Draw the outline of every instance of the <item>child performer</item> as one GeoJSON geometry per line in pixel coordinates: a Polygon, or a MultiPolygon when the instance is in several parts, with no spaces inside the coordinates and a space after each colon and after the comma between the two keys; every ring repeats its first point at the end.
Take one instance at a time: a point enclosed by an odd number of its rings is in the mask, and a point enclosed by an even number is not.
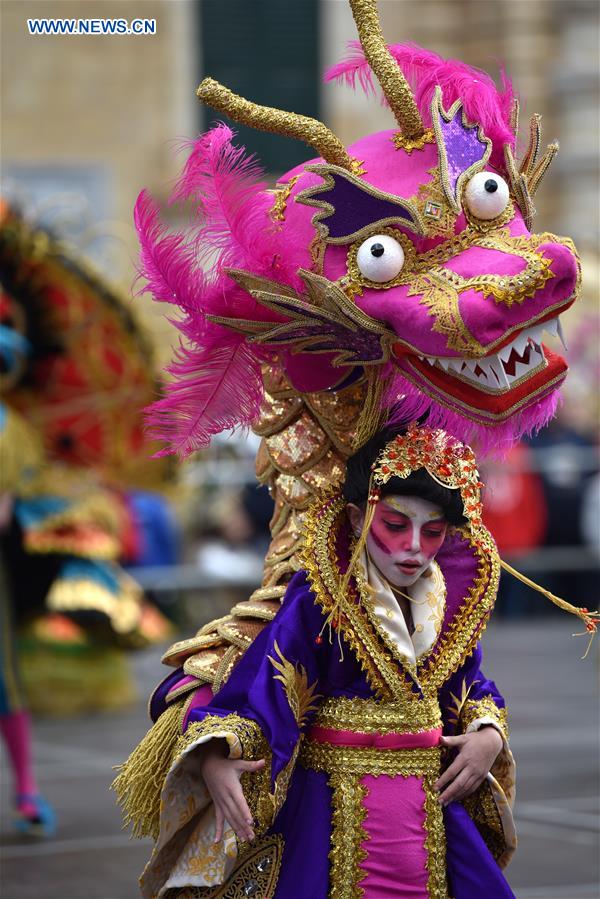
{"type": "Polygon", "coordinates": [[[286,899],[335,897],[493,899],[514,896],[501,871],[516,846],[511,814],[514,786],[512,757],[507,742],[505,702],[494,684],[482,674],[479,639],[494,604],[500,565],[493,541],[481,523],[480,481],[471,450],[444,433],[412,425],[406,433],[377,435],[349,460],[344,491],[322,497],[307,517],[302,569],[292,578],[279,613],[254,641],[215,697],[205,685],[178,707],[164,703],[187,680],[181,670],[166,678],[150,704],[156,724],[125,765],[115,785],[138,831],[157,834],[157,845],[141,880],[143,896],[177,899],[205,896],[286,899]],[[164,781],[159,810],[157,793],[164,781]]]}

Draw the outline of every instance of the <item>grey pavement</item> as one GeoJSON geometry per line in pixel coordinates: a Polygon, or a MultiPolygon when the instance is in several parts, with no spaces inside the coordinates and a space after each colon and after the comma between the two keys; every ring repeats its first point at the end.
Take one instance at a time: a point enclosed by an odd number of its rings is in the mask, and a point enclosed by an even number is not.
{"type": "MultiPolygon", "coordinates": [[[[507,875],[518,899],[599,899],[598,872],[599,791],[598,644],[585,662],[579,659],[587,641],[570,637],[578,622],[566,615],[560,619],[527,621],[522,624],[491,623],[484,639],[485,673],[494,679],[509,702],[512,745],[518,765],[517,823],[520,841],[519,849],[507,875]]],[[[121,828],[119,814],[108,788],[113,776],[112,766],[122,761],[146,729],[145,697],[162,674],[158,651],[139,653],[132,660],[140,690],[140,701],[130,712],[63,720],[37,720],[35,727],[35,751],[41,788],[57,809],[60,821],[56,839],[35,843],[12,835],[6,810],[10,804],[10,787],[5,759],[2,768],[2,806],[0,868],[0,894],[3,899],[137,899],[137,878],[149,853],[149,843],[130,839],[121,828]]]]}

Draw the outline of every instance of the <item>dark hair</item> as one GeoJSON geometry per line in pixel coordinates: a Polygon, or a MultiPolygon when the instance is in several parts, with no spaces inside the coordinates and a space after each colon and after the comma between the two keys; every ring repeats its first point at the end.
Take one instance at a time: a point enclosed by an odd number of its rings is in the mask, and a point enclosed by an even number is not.
{"type": "MultiPolygon", "coordinates": [[[[425,469],[421,468],[413,472],[407,478],[391,477],[381,489],[381,496],[390,495],[417,496],[441,507],[449,524],[461,525],[466,523],[460,491],[443,487],[432,478],[425,469]]],[[[371,473],[371,467],[387,443],[399,434],[405,433],[405,429],[388,428],[379,432],[348,459],[343,494],[347,502],[359,505],[367,500],[371,473]]]]}

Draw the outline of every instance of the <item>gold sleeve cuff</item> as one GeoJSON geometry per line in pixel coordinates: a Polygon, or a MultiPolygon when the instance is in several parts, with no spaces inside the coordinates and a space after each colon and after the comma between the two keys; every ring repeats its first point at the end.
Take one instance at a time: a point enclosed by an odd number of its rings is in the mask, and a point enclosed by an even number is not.
{"type": "MultiPolygon", "coordinates": [[[[269,746],[258,724],[250,719],[243,718],[234,713],[223,717],[208,715],[200,722],[192,722],[188,727],[178,743],[174,757],[177,760],[193,749],[213,738],[222,738],[227,740],[230,758],[251,761],[265,759],[264,767],[255,772],[244,772],[241,776],[241,785],[255,824],[255,831],[259,836],[270,826],[278,809],[277,795],[271,793],[271,768],[272,754],[269,746]]],[[[285,793],[287,782],[279,787],[285,793]]]]}
{"type": "Polygon", "coordinates": [[[195,747],[211,738],[222,738],[227,741],[229,748],[229,757],[233,759],[255,760],[264,757],[264,749],[266,742],[259,726],[255,721],[241,717],[233,713],[225,716],[208,715],[201,721],[192,722],[180,738],[174,754],[174,758],[189,751],[195,747]]]}
{"type": "Polygon", "coordinates": [[[504,742],[508,744],[508,733],[507,710],[498,706],[490,695],[477,700],[467,700],[462,707],[460,716],[461,732],[465,733],[477,729],[477,725],[489,724],[493,726],[500,732],[504,742]]]}

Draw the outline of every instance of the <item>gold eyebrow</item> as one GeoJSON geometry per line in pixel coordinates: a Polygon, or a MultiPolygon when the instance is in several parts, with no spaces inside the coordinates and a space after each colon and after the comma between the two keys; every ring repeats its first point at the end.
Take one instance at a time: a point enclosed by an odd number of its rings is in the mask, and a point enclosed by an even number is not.
{"type": "Polygon", "coordinates": [[[388,497],[390,498],[385,498],[384,503],[407,517],[412,518],[416,517],[414,513],[406,508],[393,497],[388,497]]]}

